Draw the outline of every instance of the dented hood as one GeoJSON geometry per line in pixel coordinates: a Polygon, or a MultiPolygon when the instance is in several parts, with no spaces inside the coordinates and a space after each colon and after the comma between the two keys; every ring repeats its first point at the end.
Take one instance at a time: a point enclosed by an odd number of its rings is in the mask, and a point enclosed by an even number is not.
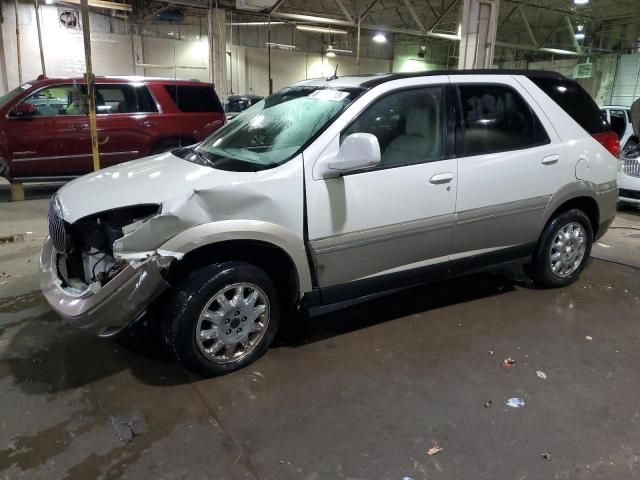
{"type": "Polygon", "coordinates": [[[193,191],[206,190],[247,182],[256,178],[256,173],[224,171],[186,161],[169,153],[158,155],[113,166],[84,176],[72,181],[59,190],[58,198],[65,221],[72,223],[87,216],[113,209],[142,204],[160,204],[186,195],[193,191]]]}

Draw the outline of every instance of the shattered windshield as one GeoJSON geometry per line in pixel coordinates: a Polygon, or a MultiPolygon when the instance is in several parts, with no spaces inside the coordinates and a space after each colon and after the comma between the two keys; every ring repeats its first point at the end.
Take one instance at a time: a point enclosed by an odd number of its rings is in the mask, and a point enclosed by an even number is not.
{"type": "Polygon", "coordinates": [[[250,107],[212,135],[194,150],[192,155],[182,157],[193,162],[194,157],[215,168],[227,170],[255,171],[270,168],[286,162],[321,131],[361,93],[361,89],[338,89],[315,86],[286,88],[250,107]]]}

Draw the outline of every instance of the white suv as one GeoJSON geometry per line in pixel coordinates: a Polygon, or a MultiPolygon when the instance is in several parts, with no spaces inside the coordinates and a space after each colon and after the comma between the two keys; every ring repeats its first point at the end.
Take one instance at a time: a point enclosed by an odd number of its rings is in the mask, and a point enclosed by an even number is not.
{"type": "Polygon", "coordinates": [[[200,375],[219,375],[249,364],[266,351],[282,321],[300,310],[314,314],[369,295],[509,262],[522,262],[533,279],[546,288],[566,285],[576,280],[586,263],[593,241],[604,234],[615,216],[618,139],[608,130],[595,103],[577,83],[550,72],[491,70],[378,75],[310,80],[294,84],[259,102],[199,145],[100,170],[69,183],[51,200],[50,235],[41,255],[42,289],[52,307],[70,322],[104,336],[114,335],[144,316],[159,329],[179,360],[200,375]]]}

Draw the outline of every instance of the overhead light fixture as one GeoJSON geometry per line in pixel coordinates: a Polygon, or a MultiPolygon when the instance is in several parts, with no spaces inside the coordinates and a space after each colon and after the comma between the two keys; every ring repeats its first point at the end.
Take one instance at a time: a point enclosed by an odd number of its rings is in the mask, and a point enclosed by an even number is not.
{"type": "Polygon", "coordinates": [[[332,34],[345,35],[348,33],[346,30],[335,29],[330,27],[323,27],[308,25],[297,25],[296,28],[298,30],[312,32],[332,34]]]}
{"type": "Polygon", "coordinates": [[[577,31],[574,35],[576,40],[582,40],[585,38],[584,27],[583,25],[578,25],[577,27],[577,31]]]}
{"type": "Polygon", "coordinates": [[[329,45],[326,50],[326,56],[329,57],[335,57],[337,53],[338,54],[352,54],[353,52],[352,50],[342,49],[336,49],[331,45],[329,45]]]}
{"type": "Polygon", "coordinates": [[[297,47],[293,45],[283,44],[271,42],[266,42],[265,46],[286,50],[295,50],[297,47]]]}
{"type": "Polygon", "coordinates": [[[54,0],[45,0],[45,4],[50,5],[54,3],[54,0]]]}
{"type": "Polygon", "coordinates": [[[273,22],[257,21],[255,22],[236,22],[228,23],[225,25],[236,26],[257,26],[278,25],[282,25],[286,23],[287,22],[273,22]]]}
{"type": "Polygon", "coordinates": [[[426,49],[426,45],[421,45],[420,49],[423,51],[427,50],[426,49]]]}
{"type": "Polygon", "coordinates": [[[544,47],[539,49],[539,51],[556,54],[565,55],[577,55],[577,52],[568,50],[544,47]]]}
{"type": "Polygon", "coordinates": [[[372,38],[374,42],[379,43],[386,43],[387,39],[385,35],[382,33],[376,33],[372,38]]]}
{"type": "Polygon", "coordinates": [[[573,3],[576,5],[585,5],[589,3],[589,0],[573,0],[573,3]]]}

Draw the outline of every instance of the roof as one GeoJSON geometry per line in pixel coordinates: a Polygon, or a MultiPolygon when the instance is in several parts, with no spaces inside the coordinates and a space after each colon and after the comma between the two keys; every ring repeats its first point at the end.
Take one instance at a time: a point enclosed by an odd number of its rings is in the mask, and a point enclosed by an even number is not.
{"type": "Polygon", "coordinates": [[[450,76],[463,75],[507,75],[511,76],[515,75],[540,78],[540,77],[561,79],[566,80],[566,77],[557,72],[540,70],[489,69],[477,69],[475,70],[438,70],[418,72],[366,74],[361,75],[339,76],[335,79],[327,78],[319,78],[302,81],[295,84],[297,86],[329,86],[339,88],[359,87],[368,89],[387,82],[400,79],[426,77],[446,75],[450,76]]]}
{"type": "MultiPolygon", "coordinates": [[[[96,83],[108,82],[115,83],[130,83],[134,82],[139,83],[150,83],[154,82],[173,83],[195,84],[199,84],[204,86],[211,85],[211,83],[202,82],[198,80],[186,80],[169,78],[134,76],[95,76],[96,83]]],[[[36,85],[48,85],[63,82],[71,82],[82,83],[85,81],[84,77],[43,77],[41,76],[36,79],[25,83],[36,85]]]]}

